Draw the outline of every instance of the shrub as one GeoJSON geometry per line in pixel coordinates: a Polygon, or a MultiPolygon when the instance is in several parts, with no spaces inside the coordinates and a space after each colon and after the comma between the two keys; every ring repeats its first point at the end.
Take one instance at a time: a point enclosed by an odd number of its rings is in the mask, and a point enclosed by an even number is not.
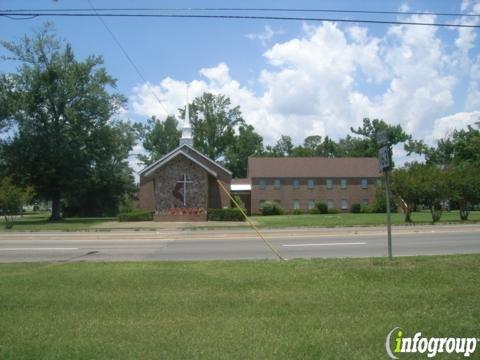
{"type": "Polygon", "coordinates": [[[283,214],[283,209],[276,202],[266,201],[261,205],[261,214],[265,216],[268,215],[279,215],[283,214]]]}
{"type": "Polygon", "coordinates": [[[337,214],[341,212],[337,209],[333,208],[329,209],[328,210],[328,214],[337,214]]]}
{"type": "Polygon", "coordinates": [[[326,214],[329,213],[328,207],[327,204],[326,204],[322,202],[317,202],[316,205],[316,207],[318,211],[318,213],[322,214],[326,214]]]}
{"type": "MultiPolygon", "coordinates": [[[[377,213],[386,213],[386,207],[387,203],[386,200],[385,187],[382,185],[376,188],[375,202],[372,205],[372,212],[377,213]]],[[[391,212],[393,213],[397,212],[397,205],[394,197],[393,195],[390,199],[391,212]]]]}
{"type": "Polygon", "coordinates": [[[124,196],[120,201],[118,209],[120,214],[126,213],[135,212],[135,204],[133,198],[128,195],[124,195],[124,196]]]}
{"type": "Polygon", "coordinates": [[[308,212],[310,214],[320,214],[319,210],[316,208],[311,208],[313,209],[309,209],[308,212]]]}
{"type": "Polygon", "coordinates": [[[362,205],[361,208],[361,213],[371,213],[375,212],[372,210],[374,210],[371,205],[362,205]]]}
{"type": "Polygon", "coordinates": [[[303,211],[300,209],[293,209],[291,213],[293,215],[299,215],[303,214],[303,211]]]}
{"type": "Polygon", "coordinates": [[[357,203],[353,203],[355,204],[352,204],[351,209],[351,213],[361,213],[361,204],[357,203]]]}
{"type": "MultiPolygon", "coordinates": [[[[235,202],[237,203],[244,213],[247,213],[247,210],[245,204],[241,199],[239,195],[235,195],[234,198],[235,202]]],[[[236,207],[232,200],[231,205],[231,207],[233,208],[237,208],[236,207]]]]}
{"type": "Polygon", "coordinates": [[[153,211],[139,210],[135,210],[126,213],[122,213],[118,214],[118,221],[122,222],[131,221],[149,221],[153,220],[153,211]]]}
{"type": "Polygon", "coordinates": [[[210,221],[244,221],[244,219],[243,215],[239,209],[235,208],[229,208],[225,209],[209,209],[207,215],[207,219],[210,221]]]}

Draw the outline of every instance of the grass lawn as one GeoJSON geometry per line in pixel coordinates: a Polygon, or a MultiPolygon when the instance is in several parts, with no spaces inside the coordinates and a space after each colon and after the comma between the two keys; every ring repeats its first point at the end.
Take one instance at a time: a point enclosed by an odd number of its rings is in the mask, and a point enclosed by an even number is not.
{"type": "MultiPolygon", "coordinates": [[[[117,229],[153,230],[165,227],[166,223],[150,222],[118,222],[116,217],[88,218],[70,218],[57,222],[48,222],[49,212],[17,217],[12,230],[6,230],[3,225],[4,220],[0,219],[0,231],[106,231],[117,229]]],[[[386,214],[363,214],[341,213],[339,214],[332,214],[312,215],[308,214],[300,215],[258,216],[251,217],[261,228],[307,227],[371,226],[386,225],[386,214]]],[[[246,223],[233,224],[228,222],[210,222],[206,224],[191,223],[179,225],[179,228],[194,229],[226,229],[234,227],[246,227],[246,223]]],[[[428,211],[412,213],[413,224],[431,224],[431,216],[428,211]]],[[[462,223],[459,218],[458,211],[443,212],[440,223],[462,223]]],[[[393,213],[391,222],[396,225],[404,225],[404,215],[400,213],[393,213]]],[[[469,220],[465,223],[480,222],[480,211],[470,212],[469,220]]]]}
{"type": "Polygon", "coordinates": [[[480,255],[400,258],[391,263],[383,259],[353,259],[271,261],[205,262],[20,264],[0,264],[0,359],[197,359],[386,359],[384,346],[386,334],[395,326],[401,326],[408,336],[419,330],[425,336],[479,337],[480,255]]]}
{"type": "MultiPolygon", "coordinates": [[[[269,228],[296,227],[325,227],[348,226],[365,226],[386,225],[386,214],[362,214],[343,213],[339,214],[333,214],[309,215],[311,214],[295,215],[263,216],[253,216],[252,219],[256,221],[260,227],[269,228]]],[[[414,224],[427,224],[431,223],[431,213],[426,211],[424,212],[416,212],[412,214],[412,220],[414,224]]],[[[452,211],[448,212],[444,211],[439,223],[463,223],[460,219],[458,211],[452,211]]],[[[397,225],[404,225],[404,213],[392,213],[392,224],[397,225]]],[[[468,222],[480,222],[480,211],[474,211],[470,213],[468,222]]]]}
{"type": "Polygon", "coordinates": [[[14,222],[12,230],[5,230],[3,219],[0,218],[0,231],[49,231],[53,230],[72,231],[88,230],[96,225],[100,224],[107,221],[116,220],[116,218],[103,217],[101,218],[69,218],[61,221],[53,222],[48,221],[50,214],[48,213],[40,213],[36,214],[29,214],[22,217],[18,216],[14,222]]]}

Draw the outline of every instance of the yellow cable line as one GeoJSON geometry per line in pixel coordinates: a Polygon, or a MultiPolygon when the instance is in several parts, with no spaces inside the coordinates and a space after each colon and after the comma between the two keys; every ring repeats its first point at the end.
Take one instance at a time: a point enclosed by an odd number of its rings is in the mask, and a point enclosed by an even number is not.
{"type": "Polygon", "coordinates": [[[251,221],[243,210],[231,195],[229,191],[228,191],[223,183],[218,178],[217,181],[221,187],[222,189],[227,195],[233,203],[240,211],[244,217],[246,221],[256,232],[259,236],[269,248],[279,259],[280,260],[286,260],[288,259],[282,257],[279,253],[261,233],[259,230],[252,221],[251,221]]]}

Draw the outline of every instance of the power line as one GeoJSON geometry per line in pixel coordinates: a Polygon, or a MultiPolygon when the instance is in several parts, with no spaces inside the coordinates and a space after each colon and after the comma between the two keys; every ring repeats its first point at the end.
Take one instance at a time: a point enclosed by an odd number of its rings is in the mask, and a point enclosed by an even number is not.
{"type": "MultiPolygon", "coordinates": [[[[158,8],[96,8],[97,11],[203,11],[232,11],[236,12],[240,11],[275,12],[305,12],[328,13],[344,13],[367,14],[392,15],[427,15],[444,16],[467,17],[479,17],[480,14],[464,13],[454,13],[434,12],[390,11],[366,10],[321,9],[309,8],[237,8],[219,7],[189,8],[174,8],[160,7],[158,8]]],[[[4,12],[49,12],[53,11],[64,12],[73,12],[90,11],[86,8],[65,8],[61,9],[13,9],[1,10],[4,12]]]]}
{"type": "MultiPolygon", "coordinates": [[[[381,20],[359,19],[322,18],[312,17],[296,17],[276,16],[232,15],[209,15],[187,14],[128,14],[102,13],[101,17],[121,17],[125,18],[129,17],[144,18],[168,18],[225,19],[270,20],[303,21],[328,22],[359,23],[376,24],[399,25],[426,26],[461,28],[480,28],[480,25],[449,23],[434,23],[422,22],[400,21],[387,21],[381,20]]],[[[11,12],[7,13],[0,12],[0,16],[7,17],[15,16],[62,17],[95,17],[99,15],[92,13],[54,13],[15,13],[11,12]]]]}
{"type": "Polygon", "coordinates": [[[142,79],[149,89],[152,94],[168,116],[169,114],[165,107],[153,90],[141,72],[132,59],[111,30],[101,16],[97,13],[95,8],[90,0],[88,2],[95,13],[96,13],[99,20],[103,25],[110,35],[127,59],[136,72],[138,76],[142,79]]]}
{"type": "Polygon", "coordinates": [[[9,19],[14,20],[28,20],[36,18],[37,16],[18,17],[6,15],[1,15],[9,19]]]}

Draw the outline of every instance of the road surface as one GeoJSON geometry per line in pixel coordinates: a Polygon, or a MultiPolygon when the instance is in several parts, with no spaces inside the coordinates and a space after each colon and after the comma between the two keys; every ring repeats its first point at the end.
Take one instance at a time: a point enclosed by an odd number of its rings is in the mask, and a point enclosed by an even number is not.
{"type": "MultiPolygon", "coordinates": [[[[275,258],[273,254],[253,230],[228,230],[170,231],[72,232],[0,233],[0,262],[24,262],[47,261],[53,262],[80,261],[127,261],[256,259],[275,258]]],[[[387,255],[386,229],[382,228],[361,228],[308,229],[298,229],[267,230],[261,231],[283,257],[290,259],[298,258],[357,257],[381,257],[387,255]]],[[[480,225],[438,225],[434,226],[402,226],[393,228],[393,251],[395,256],[473,253],[480,253],[480,225]]]]}

